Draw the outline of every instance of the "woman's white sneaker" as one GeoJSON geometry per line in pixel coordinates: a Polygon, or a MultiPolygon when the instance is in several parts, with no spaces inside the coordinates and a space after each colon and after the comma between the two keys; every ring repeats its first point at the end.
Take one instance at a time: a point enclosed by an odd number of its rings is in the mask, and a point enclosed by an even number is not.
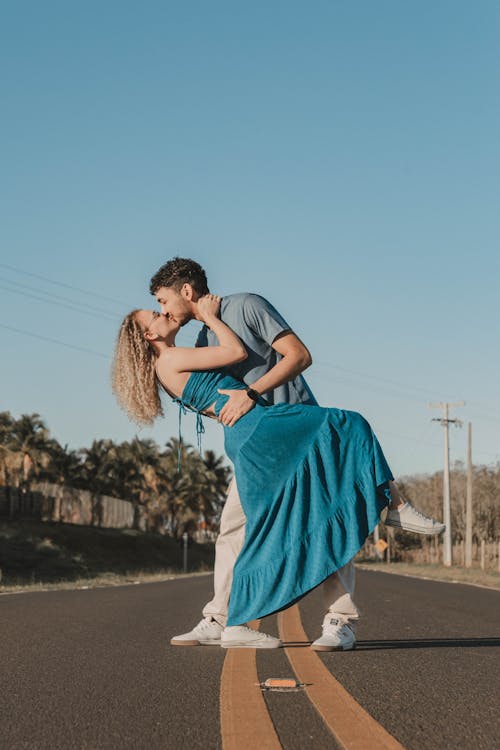
{"type": "Polygon", "coordinates": [[[277,638],[261,632],[252,629],[246,626],[231,626],[224,629],[221,636],[221,646],[224,648],[256,648],[261,649],[280,648],[282,644],[281,640],[277,638]]]}
{"type": "Polygon", "coordinates": [[[351,650],[355,648],[356,640],[354,632],[348,624],[331,615],[327,615],[323,622],[323,633],[321,637],[316,640],[311,644],[311,648],[316,651],[324,651],[351,650]]]}
{"type": "Polygon", "coordinates": [[[426,516],[415,508],[410,502],[405,502],[404,505],[397,509],[389,509],[385,521],[385,525],[424,535],[436,535],[442,533],[446,528],[444,524],[426,516]]]}
{"type": "Polygon", "coordinates": [[[221,635],[223,628],[218,622],[208,617],[203,619],[190,631],[184,634],[175,637],[171,639],[170,644],[176,646],[220,645],[221,641],[221,635]]]}

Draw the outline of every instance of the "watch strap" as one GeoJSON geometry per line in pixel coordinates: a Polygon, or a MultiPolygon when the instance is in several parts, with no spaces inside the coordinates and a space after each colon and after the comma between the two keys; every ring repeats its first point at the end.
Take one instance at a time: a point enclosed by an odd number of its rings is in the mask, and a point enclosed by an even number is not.
{"type": "Polygon", "coordinates": [[[260,398],[260,394],[255,390],[251,388],[247,388],[246,392],[248,397],[256,403],[258,402],[260,398]]]}

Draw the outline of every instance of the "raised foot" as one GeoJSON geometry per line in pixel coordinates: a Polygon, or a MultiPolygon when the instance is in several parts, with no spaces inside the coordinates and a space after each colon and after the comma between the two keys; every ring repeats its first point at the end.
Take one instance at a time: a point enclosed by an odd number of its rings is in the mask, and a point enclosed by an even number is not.
{"type": "Polygon", "coordinates": [[[385,525],[424,535],[436,535],[442,533],[446,528],[444,524],[426,516],[415,508],[410,502],[405,502],[404,505],[397,509],[389,509],[385,521],[385,525]]]}

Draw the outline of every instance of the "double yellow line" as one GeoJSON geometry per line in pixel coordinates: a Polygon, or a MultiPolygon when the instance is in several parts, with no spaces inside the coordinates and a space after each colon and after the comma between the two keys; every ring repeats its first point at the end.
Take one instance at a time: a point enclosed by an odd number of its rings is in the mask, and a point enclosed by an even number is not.
{"type": "MultiPolygon", "coordinates": [[[[302,625],[298,604],[278,615],[278,624],[280,636],[285,645],[285,652],[299,682],[304,684],[306,693],[338,744],[345,750],[404,750],[403,746],[365,711],[331,674],[315,652],[309,648],[309,642],[302,625]],[[293,648],[287,648],[286,643],[294,643],[293,648]]],[[[251,750],[258,747],[264,750],[280,750],[282,747],[267,708],[259,683],[256,665],[256,649],[229,649],[225,659],[221,680],[220,704],[221,733],[223,750],[251,750]]],[[[255,621],[251,627],[259,627],[259,621],[255,621]]]]}
{"type": "MultiPolygon", "coordinates": [[[[280,750],[281,746],[260,688],[256,664],[256,649],[228,649],[225,659],[221,678],[220,695],[220,719],[223,750],[250,750],[254,748],[265,750],[280,750]]],[[[259,628],[260,620],[249,623],[255,629],[259,628]]]]}

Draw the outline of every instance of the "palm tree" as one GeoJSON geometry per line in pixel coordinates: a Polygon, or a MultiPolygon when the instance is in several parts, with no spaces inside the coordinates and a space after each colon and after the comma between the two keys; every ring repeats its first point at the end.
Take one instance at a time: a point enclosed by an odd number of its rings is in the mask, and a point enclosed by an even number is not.
{"type": "Polygon", "coordinates": [[[217,507],[218,512],[225,499],[232,472],[230,467],[224,464],[224,456],[217,456],[215,452],[211,450],[206,450],[203,458],[203,462],[207,470],[214,478],[212,486],[213,499],[214,503],[217,507]]]}
{"type": "Polygon", "coordinates": [[[49,431],[39,414],[23,414],[18,420],[13,419],[8,412],[3,412],[0,421],[4,474],[9,476],[9,483],[19,486],[27,487],[32,477],[37,475],[41,469],[49,465],[54,442],[50,438],[49,431]]]}
{"type": "Polygon", "coordinates": [[[9,446],[12,440],[12,432],[14,420],[9,411],[0,412],[0,485],[9,485],[9,473],[12,450],[9,446]]]}
{"type": "Polygon", "coordinates": [[[164,525],[169,532],[175,536],[180,536],[185,530],[212,527],[216,524],[222,499],[225,495],[230,470],[223,466],[223,459],[217,457],[213,451],[207,451],[203,459],[190,445],[183,444],[174,438],[168,442],[157,469],[161,499],[160,506],[164,525]],[[181,471],[178,466],[179,452],[181,471]]]}
{"type": "Polygon", "coordinates": [[[109,439],[100,439],[93,441],[90,447],[82,450],[83,461],[82,472],[85,485],[90,491],[99,494],[111,494],[111,490],[110,473],[116,460],[116,447],[113,441],[109,439]]]}
{"type": "Polygon", "coordinates": [[[160,501],[160,508],[163,524],[169,532],[175,536],[180,536],[187,522],[196,518],[196,498],[197,492],[193,491],[194,469],[196,458],[193,447],[174,438],[166,444],[166,450],[161,454],[158,470],[160,501]]]}
{"type": "Polygon", "coordinates": [[[126,442],[118,446],[116,454],[117,460],[113,476],[116,482],[116,487],[121,489],[121,493],[116,493],[121,497],[126,497],[132,501],[136,509],[136,520],[138,523],[140,515],[144,515],[148,526],[153,528],[156,524],[155,517],[158,513],[159,503],[159,479],[157,473],[159,462],[159,449],[156,443],[150,439],[142,440],[136,437],[130,442],[126,442]]]}
{"type": "Polygon", "coordinates": [[[66,484],[72,487],[84,489],[86,487],[83,466],[84,459],[81,451],[73,450],[68,449],[67,443],[63,448],[56,439],[52,439],[50,449],[51,457],[49,465],[40,473],[40,479],[57,484],[66,484]]]}

